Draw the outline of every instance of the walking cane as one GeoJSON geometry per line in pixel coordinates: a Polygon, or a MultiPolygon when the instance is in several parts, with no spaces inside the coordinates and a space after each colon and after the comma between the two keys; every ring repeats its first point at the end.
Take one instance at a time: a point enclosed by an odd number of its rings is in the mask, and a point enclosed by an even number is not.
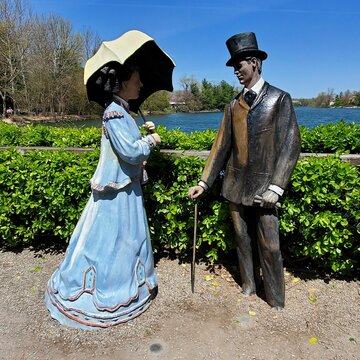
{"type": "Polygon", "coordinates": [[[192,293],[194,293],[195,275],[195,264],[196,252],[196,248],[197,228],[197,224],[198,210],[198,206],[197,202],[195,202],[194,211],[194,227],[193,246],[193,250],[191,266],[191,289],[192,293]]]}

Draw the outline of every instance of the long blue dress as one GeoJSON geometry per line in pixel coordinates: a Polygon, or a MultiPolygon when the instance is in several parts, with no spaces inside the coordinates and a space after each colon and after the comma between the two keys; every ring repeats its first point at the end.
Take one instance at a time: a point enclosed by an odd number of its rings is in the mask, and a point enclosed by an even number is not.
{"type": "Polygon", "coordinates": [[[155,271],[149,231],[144,205],[140,180],[142,172],[142,164],[146,160],[155,144],[151,135],[142,137],[134,120],[119,103],[114,102],[105,110],[100,159],[95,173],[91,181],[92,193],[72,235],[64,260],[50,278],[45,296],[45,300],[52,317],[64,325],[87,329],[112,326],[130,320],[144,312],[150,304],[157,285],[157,275],[155,271]]]}

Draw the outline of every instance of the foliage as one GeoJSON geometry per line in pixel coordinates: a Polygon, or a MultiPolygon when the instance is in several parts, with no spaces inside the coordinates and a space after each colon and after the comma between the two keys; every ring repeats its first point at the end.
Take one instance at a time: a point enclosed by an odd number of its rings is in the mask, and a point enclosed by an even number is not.
{"type": "Polygon", "coordinates": [[[176,110],[178,111],[187,112],[192,111],[190,112],[198,111],[202,110],[202,104],[200,100],[200,88],[198,83],[193,76],[185,76],[178,80],[183,90],[179,90],[174,92],[172,96],[172,101],[176,102],[176,110]]]}
{"type": "MultiPolygon", "coordinates": [[[[324,125],[320,125],[310,130],[304,126],[300,126],[301,138],[301,151],[313,153],[360,153],[360,124],[352,123],[341,122],[324,125]]],[[[188,135],[182,132],[178,129],[167,131],[165,127],[159,126],[157,130],[161,136],[162,140],[161,148],[170,149],[193,150],[210,150],[216,135],[216,131],[211,129],[202,132],[198,131],[192,133],[188,135]]]]}
{"type": "Polygon", "coordinates": [[[230,85],[224,80],[218,83],[209,82],[205,79],[200,83],[192,76],[188,77],[184,77],[180,80],[183,90],[174,93],[173,97],[176,102],[184,105],[178,106],[178,109],[182,111],[198,111],[203,110],[207,111],[220,110],[224,110],[225,106],[232,100],[239,91],[239,89],[230,85]]]}
{"type": "Polygon", "coordinates": [[[310,130],[303,126],[301,126],[301,142],[302,152],[319,153],[360,153],[360,125],[353,123],[347,123],[344,121],[340,121],[337,123],[333,123],[325,125],[320,125],[310,130]]]}
{"type": "Polygon", "coordinates": [[[333,89],[328,89],[328,92],[320,92],[316,97],[308,99],[297,99],[295,103],[302,106],[317,107],[331,107],[329,106],[338,107],[347,107],[360,106],[360,91],[353,91],[347,90],[343,92],[342,91],[336,95],[333,89]]]}
{"type": "MultiPolygon", "coordinates": [[[[80,115],[97,113],[97,104],[89,103],[86,94],[86,88],[83,83],[83,67],[86,60],[93,55],[101,42],[100,37],[89,30],[79,32],[75,31],[71,22],[57,15],[39,16],[34,15],[30,6],[25,0],[0,0],[0,112],[6,117],[6,108],[10,106],[14,109],[16,114],[76,114],[80,115]]],[[[237,91],[223,80],[219,85],[209,83],[210,92],[205,97],[211,96],[210,103],[203,103],[202,89],[196,80],[192,77],[186,77],[180,81],[185,89],[181,93],[181,102],[185,103],[184,111],[193,111],[217,109],[223,110],[225,104],[229,102],[237,91]]],[[[169,94],[163,91],[159,91],[145,102],[142,108],[147,111],[154,112],[165,112],[169,110],[169,94]]]]}
{"type": "Polygon", "coordinates": [[[334,106],[339,107],[356,106],[360,106],[360,92],[358,91],[352,92],[348,90],[344,92],[340,92],[337,96],[336,94],[334,101],[334,106]]]}
{"type": "Polygon", "coordinates": [[[96,162],[99,155],[98,151],[76,155],[65,151],[53,152],[31,151],[24,155],[16,150],[0,152],[0,240],[11,247],[17,247],[23,245],[33,245],[47,237],[52,237],[63,243],[69,239],[75,224],[89,196],[89,180],[95,170],[96,162]]]}
{"type": "Polygon", "coordinates": [[[164,126],[158,126],[157,131],[162,138],[161,148],[168,149],[191,150],[206,150],[210,149],[214,141],[216,134],[216,130],[208,129],[204,131],[196,131],[190,134],[186,134],[178,129],[170,130],[168,132],[164,126]]]}
{"type": "Polygon", "coordinates": [[[98,147],[100,143],[101,133],[101,129],[92,127],[86,128],[67,128],[53,127],[42,125],[28,125],[20,127],[12,124],[7,124],[3,122],[0,122],[0,131],[2,135],[0,142],[0,146],[37,146],[60,147],[62,148],[67,147],[98,147]]]}
{"type": "Polygon", "coordinates": [[[281,211],[280,230],[288,240],[289,251],[296,257],[306,256],[319,266],[337,273],[348,273],[359,267],[360,252],[360,176],[357,168],[335,157],[319,158],[314,157],[300,161],[295,169],[290,186],[281,211]]]}
{"type": "MultiPolygon", "coordinates": [[[[181,252],[191,249],[194,229],[194,204],[188,197],[188,187],[196,184],[201,174],[205,162],[196,157],[176,157],[172,155],[164,155],[156,152],[151,155],[147,168],[151,179],[144,189],[151,234],[154,241],[155,248],[171,248],[181,252]]],[[[197,246],[206,257],[211,261],[217,260],[219,251],[224,252],[230,249],[233,244],[232,230],[228,225],[229,218],[228,207],[219,197],[220,183],[219,180],[213,187],[209,195],[199,201],[199,212],[197,246]]]]}
{"type": "Polygon", "coordinates": [[[59,16],[52,15],[39,17],[34,15],[28,3],[23,0],[0,0],[0,93],[2,112],[5,118],[5,108],[11,105],[17,113],[53,113],[66,114],[71,112],[78,113],[86,107],[86,111],[91,111],[94,107],[88,103],[86,96],[86,90],[83,84],[83,71],[82,66],[86,51],[92,50],[98,45],[98,39],[88,31],[83,33],[75,32],[71,23],[59,16]]]}
{"type": "MultiPolygon", "coordinates": [[[[29,125],[19,127],[15,125],[11,125],[0,121],[0,131],[2,135],[0,139],[0,146],[43,146],[66,147],[96,147],[100,145],[101,129],[91,127],[87,128],[61,128],[42,125],[29,125]]],[[[321,153],[360,153],[360,124],[348,123],[341,121],[340,122],[326,125],[320,125],[312,129],[308,129],[303,126],[300,127],[302,152],[321,153]]],[[[216,131],[211,129],[204,131],[196,131],[190,134],[186,134],[178,129],[168,131],[165,127],[160,126],[156,129],[162,138],[161,148],[166,149],[193,150],[210,150],[216,135],[216,131]]]]}
{"type": "Polygon", "coordinates": [[[169,92],[165,91],[158,91],[153,94],[148,98],[145,100],[141,107],[141,109],[150,113],[157,112],[165,112],[170,110],[170,97],[169,92]]]}
{"type": "Polygon", "coordinates": [[[16,91],[20,93],[22,97],[26,97],[27,95],[22,76],[24,74],[28,62],[29,50],[30,47],[28,34],[30,33],[31,29],[27,21],[28,11],[22,2],[18,0],[14,1],[0,0],[0,105],[2,105],[1,112],[5,118],[6,102],[9,98],[14,98],[16,91]]]}
{"type": "MultiPolygon", "coordinates": [[[[96,167],[99,151],[80,154],[65,152],[30,151],[23,154],[14,150],[0,152],[0,241],[10,247],[39,244],[46,237],[61,245],[66,244],[90,194],[89,181],[96,167]]],[[[359,267],[360,253],[360,182],[358,169],[335,158],[309,158],[298,163],[280,209],[280,232],[282,241],[293,260],[304,256],[325,270],[344,274],[354,272],[359,267]]],[[[154,151],[146,165],[151,180],[143,187],[151,234],[155,249],[171,248],[184,253],[191,249],[194,223],[194,205],[188,198],[187,193],[189,186],[195,185],[202,172],[204,161],[195,157],[177,157],[154,151]]],[[[229,252],[234,246],[228,207],[220,196],[221,179],[219,177],[209,192],[199,200],[198,255],[205,256],[213,263],[220,255],[229,252]]]]}
{"type": "Polygon", "coordinates": [[[209,109],[216,109],[215,100],[215,93],[214,95],[215,90],[213,85],[208,81],[205,79],[203,79],[202,84],[202,92],[201,97],[202,95],[202,101],[204,105],[204,108],[209,109]]]}

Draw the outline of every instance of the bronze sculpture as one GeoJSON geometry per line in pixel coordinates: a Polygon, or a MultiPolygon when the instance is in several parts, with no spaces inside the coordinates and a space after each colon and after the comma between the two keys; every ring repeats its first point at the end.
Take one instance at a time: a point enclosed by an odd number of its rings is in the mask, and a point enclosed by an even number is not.
{"type": "Polygon", "coordinates": [[[272,86],[261,78],[262,63],[267,57],[267,53],[259,49],[255,34],[249,31],[232,36],[226,43],[231,56],[226,65],[234,67],[234,73],[244,87],[225,109],[222,121],[198,185],[189,189],[190,198],[195,199],[211,186],[222,169],[226,168],[222,188],[222,196],[229,201],[231,215],[235,231],[242,283],[242,293],[247,296],[255,293],[261,282],[260,271],[261,267],[264,289],[267,302],[276,309],[282,309],[285,304],[285,284],[278,229],[277,204],[288,183],[300,153],[300,136],[290,94],[272,86]]]}

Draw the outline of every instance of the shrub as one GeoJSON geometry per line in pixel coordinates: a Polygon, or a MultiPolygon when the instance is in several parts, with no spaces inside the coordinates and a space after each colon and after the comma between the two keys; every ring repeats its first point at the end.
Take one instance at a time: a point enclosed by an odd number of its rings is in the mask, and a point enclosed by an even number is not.
{"type": "MultiPolygon", "coordinates": [[[[359,268],[360,252],[360,182],[358,169],[336,157],[322,158],[308,158],[298,162],[285,195],[280,213],[280,231],[282,242],[287,248],[292,260],[305,257],[324,270],[342,274],[353,273],[359,268]]],[[[78,154],[66,152],[29,151],[24,154],[14,150],[0,152],[0,241],[8,247],[35,245],[47,238],[64,245],[68,240],[90,194],[89,180],[95,170],[100,150],[78,154]]],[[[194,213],[194,203],[187,198],[188,187],[197,184],[205,162],[197,157],[177,157],[160,153],[157,149],[152,153],[147,164],[150,180],[144,187],[145,200],[150,229],[155,249],[170,248],[185,253],[192,245],[194,213]]],[[[218,178],[211,190],[199,200],[198,250],[212,262],[218,259],[219,254],[228,252],[233,246],[232,226],[227,205],[220,196],[221,179],[218,178]]],[[[59,146],[64,143],[68,146],[87,146],[98,147],[101,129],[70,129],[47,130],[40,126],[18,127],[0,123],[3,144],[10,141],[14,145],[36,145],[59,146]]],[[[198,132],[188,135],[176,130],[168,132],[160,126],[159,130],[166,147],[179,147],[193,149],[211,146],[215,135],[214,131],[198,132]]],[[[302,138],[306,145],[308,134],[302,138]]],[[[338,141],[341,145],[347,141],[338,141]]],[[[356,132],[356,127],[349,126],[356,132]]]]}
{"type": "Polygon", "coordinates": [[[360,124],[351,123],[347,123],[344,121],[340,121],[337,123],[332,123],[325,125],[320,125],[310,130],[303,126],[300,127],[301,133],[301,138],[302,152],[319,153],[360,153],[360,124]]]}
{"type": "Polygon", "coordinates": [[[360,258],[360,181],[359,170],[335,157],[319,158],[314,157],[299,161],[292,176],[292,180],[286,195],[280,217],[280,231],[287,239],[290,253],[295,257],[306,257],[318,266],[339,273],[349,273],[357,268],[360,258]]]}
{"type": "MultiPolygon", "coordinates": [[[[202,172],[204,161],[196,157],[177,157],[173,155],[165,155],[158,153],[153,153],[149,161],[148,170],[150,177],[150,181],[144,188],[148,216],[151,233],[154,240],[155,248],[169,247],[178,251],[184,252],[192,247],[194,224],[194,202],[188,198],[188,191],[189,187],[196,184],[202,172]]],[[[201,198],[198,202],[198,230],[197,245],[203,254],[212,262],[218,259],[218,252],[224,252],[230,249],[233,244],[232,229],[229,225],[228,205],[220,199],[220,181],[217,181],[207,196],[201,198]]]]}
{"type": "MultiPolygon", "coordinates": [[[[61,128],[42,125],[29,125],[20,127],[4,123],[0,121],[0,131],[2,135],[0,142],[0,146],[42,146],[65,147],[91,147],[96,148],[100,145],[101,129],[92,127],[86,128],[61,128]]],[[[360,124],[348,123],[341,121],[336,124],[321,125],[310,130],[301,125],[301,136],[302,152],[327,153],[360,153],[360,124]]],[[[178,129],[168,131],[165,127],[160,126],[156,129],[162,138],[161,148],[166,149],[195,150],[210,150],[216,135],[216,131],[211,129],[204,131],[196,131],[190,134],[186,134],[178,129]]]]}
{"type": "Polygon", "coordinates": [[[19,126],[5,123],[0,121],[0,131],[2,135],[0,139],[0,146],[37,146],[60,147],[91,147],[96,148],[100,145],[101,129],[92,127],[86,128],[67,128],[53,127],[42,125],[33,125],[19,126]]]}
{"type": "Polygon", "coordinates": [[[89,180],[94,171],[99,151],[79,155],[62,151],[56,152],[30,151],[24,155],[15,150],[0,152],[0,238],[6,245],[14,248],[25,245],[34,245],[45,237],[54,237],[54,241],[65,243],[69,238],[89,195],[89,180]]]}

